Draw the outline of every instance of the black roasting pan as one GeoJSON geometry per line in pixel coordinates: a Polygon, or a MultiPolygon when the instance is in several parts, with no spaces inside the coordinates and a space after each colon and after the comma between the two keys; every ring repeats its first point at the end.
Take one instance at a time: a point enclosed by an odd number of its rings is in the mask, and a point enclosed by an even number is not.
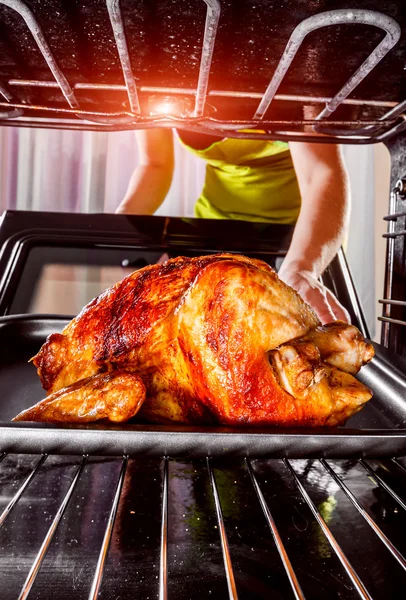
{"type": "Polygon", "coordinates": [[[216,455],[270,457],[355,457],[398,456],[406,454],[406,369],[400,358],[393,356],[376,344],[376,358],[362,370],[362,381],[374,391],[374,397],[361,412],[350,419],[345,427],[308,429],[197,427],[173,425],[158,425],[135,423],[119,426],[102,424],[61,426],[37,423],[11,423],[13,416],[41,399],[44,395],[35,367],[28,361],[37,351],[50,333],[61,331],[68,321],[68,317],[36,315],[19,315],[0,317],[0,452],[120,455],[171,456],[198,457],[216,455]]]}

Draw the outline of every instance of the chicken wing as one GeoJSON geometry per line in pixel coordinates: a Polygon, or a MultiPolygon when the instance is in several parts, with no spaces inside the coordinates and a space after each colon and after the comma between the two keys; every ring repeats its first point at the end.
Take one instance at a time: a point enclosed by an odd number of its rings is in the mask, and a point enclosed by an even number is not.
{"type": "Polygon", "coordinates": [[[140,378],[132,374],[118,371],[118,372],[100,374],[79,381],[50,395],[32,407],[22,412],[13,419],[13,421],[71,422],[76,423],[84,423],[96,421],[103,419],[113,422],[127,421],[137,413],[145,398],[146,393],[144,385],[140,378]]]}

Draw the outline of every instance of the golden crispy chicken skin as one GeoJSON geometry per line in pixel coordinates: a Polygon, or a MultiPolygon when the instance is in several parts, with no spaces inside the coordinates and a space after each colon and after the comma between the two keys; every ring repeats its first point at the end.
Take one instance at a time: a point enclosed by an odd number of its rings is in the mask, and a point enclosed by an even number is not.
{"type": "Polygon", "coordinates": [[[50,395],[39,403],[16,416],[13,421],[73,422],[84,423],[105,419],[114,422],[126,421],[136,414],[145,399],[146,392],[145,387],[140,378],[132,374],[124,372],[115,372],[96,375],[79,381],[50,395]]]}
{"type": "Polygon", "coordinates": [[[220,254],[195,258],[179,257],[135,272],[88,304],[61,334],[52,334],[33,360],[45,390],[52,394],[100,373],[122,371],[140,376],[146,389],[146,398],[137,414],[150,421],[163,422],[284,425],[331,425],[343,422],[371,397],[371,392],[347,373],[342,381],[333,374],[345,363],[347,371],[354,372],[373,355],[372,347],[366,344],[356,328],[343,324],[332,332],[334,339],[329,350],[329,328],[322,328],[314,312],[295,291],[281,281],[273,270],[264,262],[232,254],[220,254]],[[350,369],[352,343],[357,343],[356,362],[350,369]],[[328,354],[335,359],[327,365],[323,357],[328,354]]]}

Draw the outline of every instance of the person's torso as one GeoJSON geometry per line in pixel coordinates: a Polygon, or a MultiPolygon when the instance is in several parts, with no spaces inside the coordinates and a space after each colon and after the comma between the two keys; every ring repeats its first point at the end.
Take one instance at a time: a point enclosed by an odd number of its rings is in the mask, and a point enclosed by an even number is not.
{"type": "Polygon", "coordinates": [[[238,219],[282,223],[295,223],[300,210],[300,194],[288,143],[278,141],[226,138],[180,131],[178,132],[181,142],[193,153],[206,161],[206,175],[204,187],[195,207],[195,215],[202,218],[238,219]]]}

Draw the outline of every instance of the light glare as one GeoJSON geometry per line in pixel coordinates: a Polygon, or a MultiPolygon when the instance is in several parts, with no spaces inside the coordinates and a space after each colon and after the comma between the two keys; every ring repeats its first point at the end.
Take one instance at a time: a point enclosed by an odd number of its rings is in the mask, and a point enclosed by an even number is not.
{"type": "Polygon", "coordinates": [[[153,107],[153,111],[151,111],[151,115],[155,114],[166,115],[174,114],[175,110],[175,104],[171,102],[167,101],[163,101],[163,102],[158,103],[153,107]]]}

